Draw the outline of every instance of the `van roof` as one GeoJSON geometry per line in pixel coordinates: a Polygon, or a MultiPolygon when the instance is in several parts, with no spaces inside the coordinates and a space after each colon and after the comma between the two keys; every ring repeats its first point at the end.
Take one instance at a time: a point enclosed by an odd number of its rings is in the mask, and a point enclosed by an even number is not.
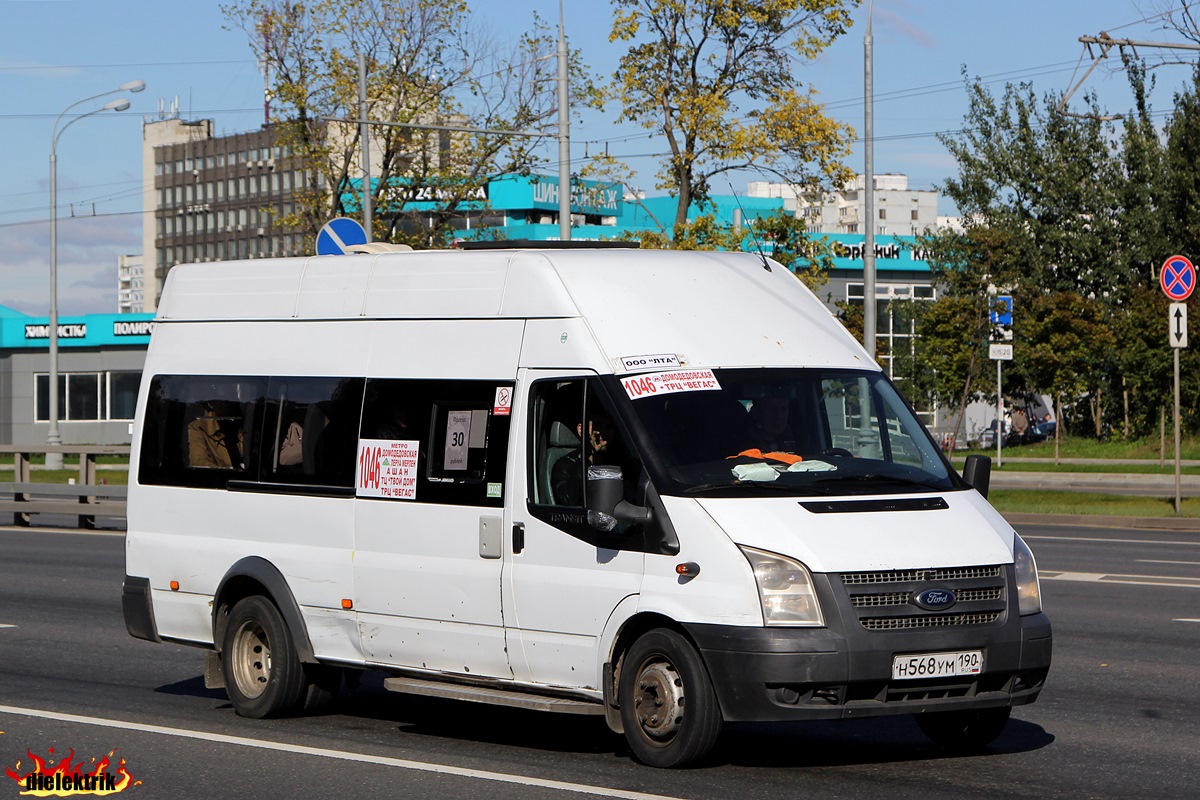
{"type": "MultiPolygon", "coordinates": [[[[774,365],[809,364],[877,368],[859,345],[832,316],[826,306],[783,266],[755,254],[703,251],[513,249],[472,251],[427,251],[238,261],[180,265],[170,269],[156,318],[158,322],[205,321],[393,319],[582,318],[609,356],[705,350],[722,354],[723,363],[774,365]]],[[[697,352],[687,363],[719,365],[697,352]]]]}

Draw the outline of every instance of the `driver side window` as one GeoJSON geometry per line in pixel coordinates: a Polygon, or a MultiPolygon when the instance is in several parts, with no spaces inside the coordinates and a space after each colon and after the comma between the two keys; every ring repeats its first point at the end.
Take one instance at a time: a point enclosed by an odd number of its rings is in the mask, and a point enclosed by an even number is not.
{"type": "Polygon", "coordinates": [[[533,504],[581,509],[585,506],[587,468],[597,466],[614,466],[620,469],[628,488],[641,471],[621,435],[612,411],[594,379],[575,379],[560,381],[543,381],[534,385],[532,391],[532,425],[533,504]]]}

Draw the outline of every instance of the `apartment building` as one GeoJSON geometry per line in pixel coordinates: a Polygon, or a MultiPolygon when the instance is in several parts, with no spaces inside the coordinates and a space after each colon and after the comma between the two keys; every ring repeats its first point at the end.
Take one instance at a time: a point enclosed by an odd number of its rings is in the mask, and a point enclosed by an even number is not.
{"type": "MultiPolygon", "coordinates": [[[[750,197],[782,199],[786,208],[805,220],[808,232],[818,234],[865,234],[867,230],[864,195],[865,176],[861,174],[839,191],[816,194],[806,192],[800,187],[792,184],[762,181],[748,182],[746,194],[750,197]]],[[[909,189],[907,176],[902,174],[875,174],[874,179],[874,234],[888,236],[915,236],[938,226],[938,193],[934,190],[909,189]]]]}
{"type": "Polygon", "coordinates": [[[302,254],[305,233],[280,222],[296,212],[295,192],[305,187],[306,176],[296,158],[275,142],[271,126],[248,132],[216,136],[213,120],[184,120],[176,113],[168,113],[143,123],[143,206],[146,213],[143,229],[143,311],[154,312],[169,268],[183,263],[302,254]]]}

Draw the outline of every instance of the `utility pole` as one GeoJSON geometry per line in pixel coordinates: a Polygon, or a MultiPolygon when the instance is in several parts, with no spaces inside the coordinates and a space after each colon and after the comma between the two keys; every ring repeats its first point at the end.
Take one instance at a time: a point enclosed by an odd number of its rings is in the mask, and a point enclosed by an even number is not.
{"type": "Polygon", "coordinates": [[[866,33],[864,37],[864,78],[865,88],[864,115],[864,218],[865,233],[863,253],[864,300],[864,346],[869,356],[874,359],[876,355],[876,284],[874,242],[874,185],[873,130],[873,40],[872,25],[873,1],[869,6],[866,33]]]}
{"type": "Polygon", "coordinates": [[[359,124],[362,153],[361,157],[363,174],[362,185],[363,223],[367,243],[373,242],[373,215],[371,181],[372,181],[370,162],[370,129],[368,119],[367,83],[365,54],[359,53],[358,57],[359,77],[359,124]]]}
{"type": "Polygon", "coordinates": [[[563,4],[560,0],[560,25],[557,52],[558,141],[559,145],[559,205],[560,239],[571,240],[571,184],[570,161],[568,54],[565,38],[565,22],[563,14],[563,4]]]}

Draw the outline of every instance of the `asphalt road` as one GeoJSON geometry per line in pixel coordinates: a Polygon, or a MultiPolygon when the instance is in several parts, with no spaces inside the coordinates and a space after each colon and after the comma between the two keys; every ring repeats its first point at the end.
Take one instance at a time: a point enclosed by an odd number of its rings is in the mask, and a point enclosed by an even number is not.
{"type": "MultiPolygon", "coordinates": [[[[600,720],[525,712],[390,694],[372,679],[325,716],[255,722],[235,716],[222,692],[202,688],[200,651],[133,640],[123,630],[119,591],[123,570],[122,535],[0,529],[0,766],[25,774],[33,755],[88,759],[114,752],[137,782],[122,796],[175,798],[380,797],[481,798],[495,800],[593,796],[702,798],[879,797],[897,798],[1194,797],[1200,770],[1200,671],[1196,666],[1200,629],[1200,534],[1196,533],[1020,525],[1040,561],[1045,604],[1055,626],[1055,661],[1040,702],[1018,709],[1006,731],[986,753],[957,757],[928,744],[909,718],[764,727],[730,725],[711,760],[691,770],[659,771],[639,766],[600,720]]],[[[0,769],[0,800],[8,779],[0,769]]]]}

